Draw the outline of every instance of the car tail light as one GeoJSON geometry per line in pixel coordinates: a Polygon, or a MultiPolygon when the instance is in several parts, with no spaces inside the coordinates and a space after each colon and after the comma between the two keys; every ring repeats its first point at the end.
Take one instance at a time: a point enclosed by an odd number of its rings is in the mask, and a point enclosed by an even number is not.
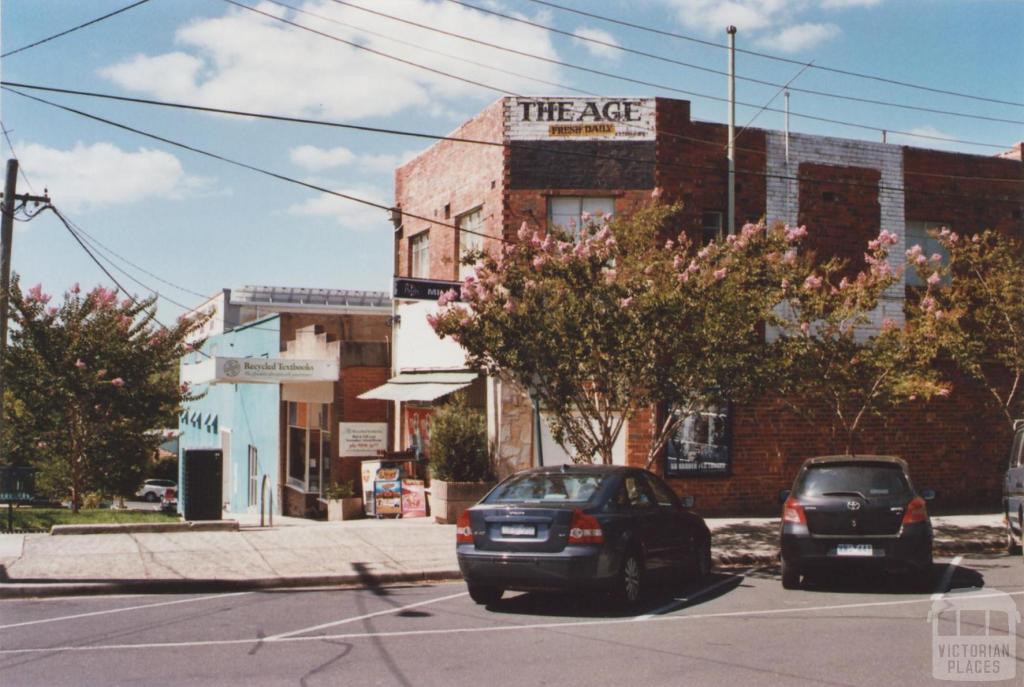
{"type": "Polygon", "coordinates": [[[792,496],[785,501],[783,509],[782,520],[786,523],[799,524],[806,525],[807,523],[805,512],[802,505],[792,496]]]}
{"type": "Polygon", "coordinates": [[[928,515],[925,500],[920,497],[914,497],[908,504],[902,522],[903,525],[927,521],[928,515]]]}
{"type": "Polygon", "coordinates": [[[457,517],[456,536],[456,543],[474,543],[470,522],[470,517],[468,511],[464,511],[457,517]]]}
{"type": "Polygon", "coordinates": [[[584,513],[577,508],[573,513],[569,531],[568,544],[599,544],[604,543],[604,536],[599,522],[596,517],[584,513]]]}

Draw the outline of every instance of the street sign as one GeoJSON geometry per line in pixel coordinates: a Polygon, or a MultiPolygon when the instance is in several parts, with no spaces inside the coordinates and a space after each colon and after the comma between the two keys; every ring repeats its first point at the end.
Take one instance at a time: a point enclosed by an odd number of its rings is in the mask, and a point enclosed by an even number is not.
{"type": "Polygon", "coordinates": [[[412,300],[425,300],[436,301],[445,293],[453,289],[456,294],[455,301],[461,300],[461,282],[455,281],[433,280],[395,277],[394,282],[394,294],[395,299],[412,300]]]}

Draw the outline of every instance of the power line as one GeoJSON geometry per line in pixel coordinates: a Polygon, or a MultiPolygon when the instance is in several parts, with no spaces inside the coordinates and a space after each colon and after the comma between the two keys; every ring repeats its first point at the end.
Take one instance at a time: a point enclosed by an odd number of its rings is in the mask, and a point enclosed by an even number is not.
{"type": "MultiPolygon", "coordinates": [[[[279,116],[198,106],[192,106],[97,94],[98,97],[216,113],[343,128],[461,143],[532,150],[566,156],[613,160],[638,164],[656,164],[656,161],[646,161],[627,157],[577,151],[554,149],[516,142],[502,142],[418,133],[279,116]]],[[[206,156],[331,195],[389,211],[393,209],[371,201],[334,191],[225,157],[47,100],[20,92],[8,84],[3,84],[4,89],[32,100],[206,156]]],[[[821,179],[751,170],[737,169],[735,174],[793,181],[870,188],[878,191],[907,192],[905,187],[889,186],[852,181],[821,179]]],[[[923,195],[971,200],[985,200],[1008,201],[1008,198],[974,195],[952,194],[921,189],[912,191],[923,195]]],[[[484,237],[508,242],[505,238],[492,236],[402,210],[403,215],[484,237]]],[[[661,167],[725,173],[723,169],[705,165],[662,162],[661,167]]],[[[1024,183],[1024,179],[976,178],[976,180],[1024,183]]],[[[44,90],[72,91],[35,87],[44,90]]],[[[78,94],[93,95],[84,91],[78,94]]]]}
{"type": "MultiPolygon", "coordinates": [[[[729,102],[728,98],[687,90],[595,69],[502,46],[461,34],[440,29],[399,17],[356,5],[345,0],[332,0],[332,2],[396,21],[532,59],[576,70],[643,86],[720,102],[729,102]]],[[[790,111],[790,116],[878,132],[884,132],[918,138],[985,147],[1001,150],[1008,149],[1009,145],[964,140],[887,128],[790,111]]],[[[507,90],[475,82],[428,67],[344,40],[274,15],[253,8],[234,0],[223,0],[229,3],[296,27],[334,39],[375,54],[448,77],[503,93],[507,90]]],[[[762,105],[740,101],[735,103],[742,106],[759,109],[762,105]]],[[[784,110],[768,107],[767,111],[785,114],[784,110]]]]}
{"type": "Polygon", "coordinates": [[[97,23],[150,1],[148,0],[138,0],[138,1],[114,11],[73,27],[66,30],[13,50],[0,54],[0,58],[7,57],[29,49],[97,23]]]}
{"type": "Polygon", "coordinates": [[[9,132],[2,120],[0,120],[0,130],[8,145],[12,157],[19,162],[18,170],[26,184],[34,195],[36,192],[24,169],[23,165],[21,165],[9,135],[9,132]]]}
{"type": "MultiPolygon", "coordinates": [[[[454,4],[553,33],[570,37],[574,39],[627,53],[692,69],[728,77],[727,72],[632,48],[626,47],[614,42],[579,35],[547,25],[484,8],[459,0],[447,0],[454,4]]],[[[790,90],[830,98],[860,102],[870,104],[958,117],[1014,124],[1024,124],[1024,121],[999,118],[886,101],[791,86],[790,90]]],[[[734,78],[745,81],[775,88],[782,89],[787,86],[774,82],[738,75],[734,78]]]]}
{"type": "MultiPolygon", "coordinates": [[[[1024,103],[1003,100],[921,85],[880,76],[862,73],[815,63],[814,69],[870,80],[881,82],[908,88],[980,101],[1024,108],[1024,103]]],[[[655,34],[683,40],[721,49],[729,49],[726,45],[681,34],[568,7],[545,0],[527,0],[531,2],[586,17],[655,34]]],[[[803,65],[802,61],[747,49],[736,48],[737,52],[795,65],[803,65]]]]}

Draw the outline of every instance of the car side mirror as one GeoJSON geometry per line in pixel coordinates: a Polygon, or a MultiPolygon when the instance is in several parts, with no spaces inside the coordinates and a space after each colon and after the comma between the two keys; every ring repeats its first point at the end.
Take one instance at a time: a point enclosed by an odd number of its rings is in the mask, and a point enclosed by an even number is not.
{"type": "Polygon", "coordinates": [[[784,489],[779,491],[778,497],[779,503],[782,504],[787,501],[791,494],[791,489],[784,489]]]}
{"type": "Polygon", "coordinates": [[[688,509],[692,509],[695,504],[695,497],[691,495],[680,497],[680,501],[683,508],[688,509]]]}
{"type": "Polygon", "coordinates": [[[923,488],[920,493],[921,497],[926,501],[930,501],[935,499],[937,495],[934,489],[928,488],[923,488]]]}

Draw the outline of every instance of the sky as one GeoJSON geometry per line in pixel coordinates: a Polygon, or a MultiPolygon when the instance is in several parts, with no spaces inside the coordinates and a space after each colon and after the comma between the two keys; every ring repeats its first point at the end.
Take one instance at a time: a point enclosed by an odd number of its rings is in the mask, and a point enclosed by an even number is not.
{"type": "MultiPolygon", "coordinates": [[[[876,141],[887,131],[887,141],[990,156],[1024,139],[1024,3],[1019,0],[600,0],[280,0],[150,0],[104,20],[0,59],[3,81],[330,122],[444,135],[504,93],[530,95],[578,94],[675,97],[690,100],[694,120],[726,122],[726,25],[736,25],[739,52],[736,59],[738,124],[782,130],[783,108],[778,86],[793,81],[791,101],[791,131],[876,141]],[[667,36],[563,10],[570,8],[681,36],[667,36]],[[614,46],[661,56],[662,60],[622,51],[614,46]],[[519,53],[460,39],[452,32],[519,53]],[[882,77],[868,80],[833,70],[882,77]]],[[[391,291],[393,234],[386,212],[236,166],[4,90],[0,96],[4,159],[19,159],[18,193],[49,193],[53,205],[79,228],[99,259],[122,285],[136,295],[159,294],[159,317],[170,320],[223,288],[257,285],[391,291]]],[[[283,176],[381,204],[392,204],[394,168],[430,146],[421,138],[167,108],[21,88],[22,92],[283,176]]],[[[16,225],[11,266],[26,287],[38,283],[57,297],[74,284],[114,286],[51,211],[16,225]]],[[[1,0],[0,52],[7,53],[133,4],[134,0],[1,0]]]]}

